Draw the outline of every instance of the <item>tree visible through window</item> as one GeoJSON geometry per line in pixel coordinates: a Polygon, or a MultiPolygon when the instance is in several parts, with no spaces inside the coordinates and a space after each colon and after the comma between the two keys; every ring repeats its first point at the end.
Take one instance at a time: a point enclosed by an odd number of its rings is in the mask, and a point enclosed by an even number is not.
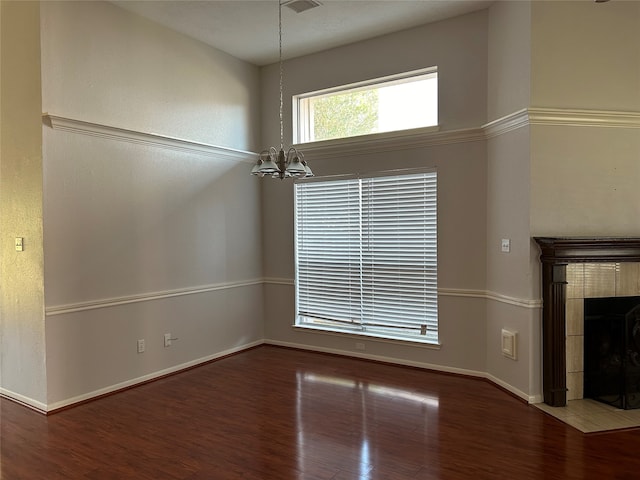
{"type": "Polygon", "coordinates": [[[367,90],[321,97],[311,102],[311,120],[314,126],[313,130],[315,138],[322,139],[342,138],[350,136],[370,134],[377,131],[378,123],[378,100],[379,96],[377,90],[367,90]]]}

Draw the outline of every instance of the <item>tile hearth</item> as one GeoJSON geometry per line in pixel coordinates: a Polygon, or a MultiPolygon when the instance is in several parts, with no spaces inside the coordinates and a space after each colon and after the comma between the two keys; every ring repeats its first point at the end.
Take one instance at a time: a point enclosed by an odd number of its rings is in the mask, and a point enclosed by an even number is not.
{"type": "Polygon", "coordinates": [[[621,429],[640,428],[640,409],[630,410],[623,410],[589,399],[570,400],[565,407],[553,407],[544,403],[536,404],[534,406],[563,422],[575,428],[584,433],[594,433],[621,429]]]}
{"type": "Polygon", "coordinates": [[[584,298],[632,296],[640,294],[640,262],[612,262],[610,263],[569,263],[566,270],[566,344],[567,406],[555,407],[542,403],[534,406],[584,433],[590,433],[632,428],[640,428],[640,409],[624,410],[590,399],[583,399],[584,353],[584,298]]]}

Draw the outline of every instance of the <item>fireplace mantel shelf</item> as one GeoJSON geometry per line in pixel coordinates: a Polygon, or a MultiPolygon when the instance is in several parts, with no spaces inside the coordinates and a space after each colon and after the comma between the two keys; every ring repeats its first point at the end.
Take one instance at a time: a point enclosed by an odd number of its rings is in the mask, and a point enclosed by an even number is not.
{"type": "Polygon", "coordinates": [[[636,237],[533,237],[541,249],[543,309],[543,388],[544,402],[552,406],[566,406],[566,347],[565,343],[566,327],[566,265],[572,262],[589,262],[593,263],[616,262],[640,262],[640,238],[636,237]]]}
{"type": "Polygon", "coordinates": [[[629,262],[640,261],[640,238],[636,237],[535,237],[534,239],[540,247],[542,253],[540,261],[557,263],[566,262],[612,262],[625,261],[629,262]]]}

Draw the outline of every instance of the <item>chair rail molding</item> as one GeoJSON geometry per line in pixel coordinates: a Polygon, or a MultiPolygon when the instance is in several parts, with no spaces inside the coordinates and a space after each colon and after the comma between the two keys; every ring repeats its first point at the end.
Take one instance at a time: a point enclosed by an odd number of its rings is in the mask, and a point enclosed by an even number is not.
{"type": "Polygon", "coordinates": [[[151,133],[137,131],[64,117],[47,113],[42,113],[43,123],[54,130],[63,131],[135,144],[165,149],[219,159],[225,159],[250,164],[254,163],[257,153],[212,145],[198,142],[151,133]]]}

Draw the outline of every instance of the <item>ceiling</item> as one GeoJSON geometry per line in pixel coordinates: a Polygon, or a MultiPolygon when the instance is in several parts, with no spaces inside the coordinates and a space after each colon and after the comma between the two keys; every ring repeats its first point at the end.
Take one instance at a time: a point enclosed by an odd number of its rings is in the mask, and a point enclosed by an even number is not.
{"type": "MultiPolygon", "coordinates": [[[[482,0],[320,0],[321,6],[299,13],[284,6],[282,10],[283,44],[283,58],[292,58],[394,32],[485,8],[493,2],[482,0]]],[[[206,43],[238,58],[257,65],[265,65],[278,61],[278,2],[274,0],[113,0],[116,5],[206,43]]]]}

